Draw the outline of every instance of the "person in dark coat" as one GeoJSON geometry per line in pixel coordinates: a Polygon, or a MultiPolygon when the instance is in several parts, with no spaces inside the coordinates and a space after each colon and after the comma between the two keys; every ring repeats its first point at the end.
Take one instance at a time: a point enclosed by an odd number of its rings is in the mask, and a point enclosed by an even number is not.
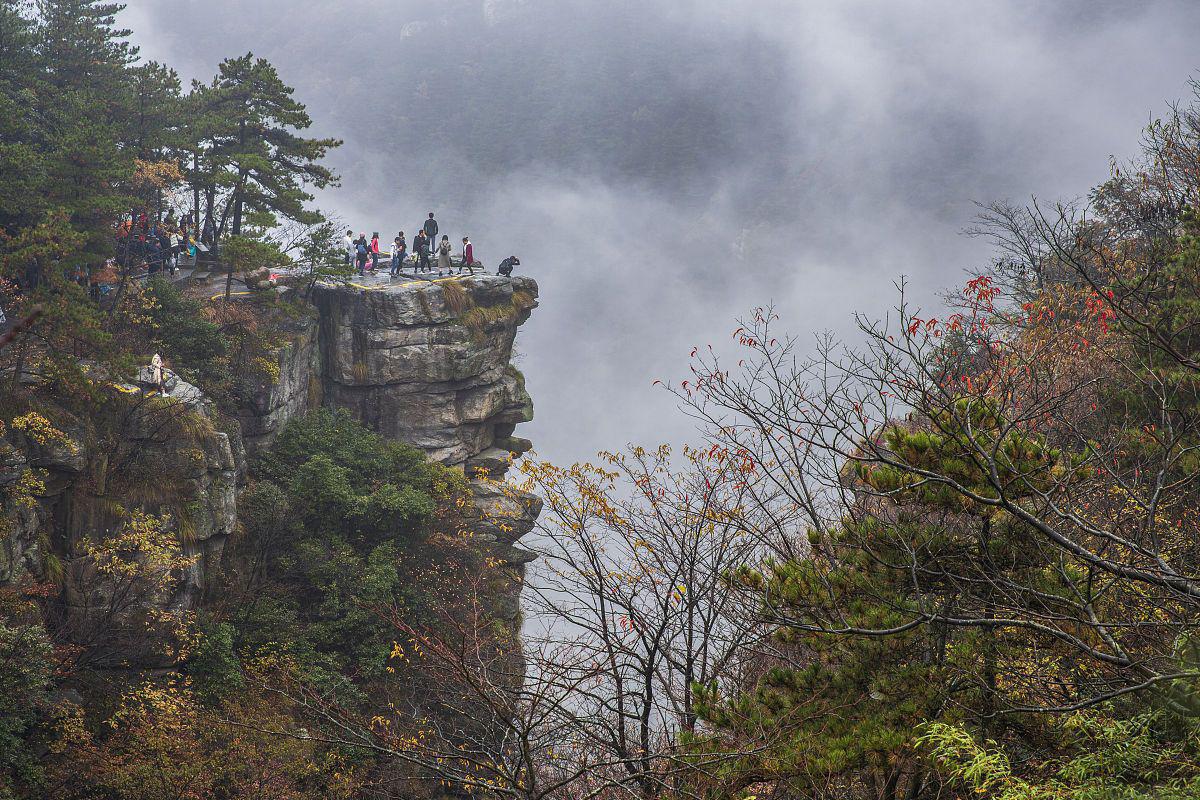
{"type": "Polygon", "coordinates": [[[355,244],[357,268],[359,275],[364,275],[366,270],[366,265],[370,255],[370,247],[366,238],[365,233],[361,233],[355,244]]]}
{"type": "Polygon", "coordinates": [[[434,217],[434,212],[429,212],[426,220],[423,225],[423,229],[429,241],[431,249],[437,247],[437,235],[439,231],[439,226],[434,217]]]}
{"type": "Polygon", "coordinates": [[[156,274],[162,269],[163,259],[163,250],[157,225],[150,228],[147,234],[146,245],[147,272],[150,274],[156,274]]]}
{"type": "Polygon", "coordinates": [[[399,274],[407,253],[407,247],[404,232],[400,231],[393,243],[392,250],[392,257],[391,274],[393,277],[399,274]]]}
{"type": "Polygon", "coordinates": [[[430,257],[430,240],[423,230],[419,230],[414,239],[414,251],[417,255],[417,264],[416,269],[419,273],[431,270],[430,257]]]}
{"type": "Polygon", "coordinates": [[[513,267],[521,264],[520,260],[515,256],[510,256],[502,261],[499,266],[498,275],[507,277],[511,277],[513,271],[513,267]]]}
{"type": "Polygon", "coordinates": [[[160,271],[169,271],[174,275],[173,248],[168,230],[164,224],[156,227],[156,235],[158,240],[158,244],[160,263],[160,271]]]}

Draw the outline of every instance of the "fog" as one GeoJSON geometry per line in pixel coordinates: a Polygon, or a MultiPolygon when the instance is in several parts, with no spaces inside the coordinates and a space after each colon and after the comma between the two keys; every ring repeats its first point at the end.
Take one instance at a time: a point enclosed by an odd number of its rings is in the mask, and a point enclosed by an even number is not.
{"type": "Polygon", "coordinates": [[[251,51],[272,61],[315,119],[315,132],[345,139],[331,159],[344,181],[317,201],[357,230],[412,234],[430,209],[455,242],[468,233],[489,269],[512,253],[541,285],[541,304],[517,341],[538,418],[523,429],[541,456],[565,463],[625,444],[695,439],[691,424],[653,380],[684,377],[691,346],[728,343],[736,318],[756,305],[774,303],[789,331],[853,333],[852,312],[885,313],[894,296],[893,281],[904,274],[925,303],[990,257],[986,244],[960,235],[974,213],[973,200],[1076,197],[1107,175],[1108,158],[1133,155],[1141,126],[1187,92],[1200,7],[1188,2],[801,2],[794,0],[387,0],[131,0],[123,17],[146,57],[168,62],[186,78],[210,78],[221,58],[251,51]]]}

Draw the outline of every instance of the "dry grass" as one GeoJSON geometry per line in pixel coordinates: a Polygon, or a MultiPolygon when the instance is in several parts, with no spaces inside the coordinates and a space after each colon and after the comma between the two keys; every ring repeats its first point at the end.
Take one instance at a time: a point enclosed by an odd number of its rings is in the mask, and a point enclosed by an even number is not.
{"type": "Polygon", "coordinates": [[[461,316],[461,321],[471,331],[473,339],[478,342],[482,341],[489,327],[496,323],[513,321],[520,312],[521,308],[514,302],[502,305],[472,308],[461,316]]]}
{"type": "Polygon", "coordinates": [[[197,540],[198,532],[194,515],[191,508],[184,504],[175,504],[169,509],[177,525],[177,537],[179,542],[186,545],[195,544],[197,540]]]}
{"type": "Polygon", "coordinates": [[[513,291],[512,302],[514,306],[520,309],[525,309],[532,308],[536,301],[534,297],[531,293],[521,290],[513,291]]]}
{"type": "Polygon", "coordinates": [[[457,281],[449,281],[439,284],[442,290],[444,300],[448,308],[456,315],[461,315],[473,308],[474,304],[470,296],[462,284],[457,281]]]}

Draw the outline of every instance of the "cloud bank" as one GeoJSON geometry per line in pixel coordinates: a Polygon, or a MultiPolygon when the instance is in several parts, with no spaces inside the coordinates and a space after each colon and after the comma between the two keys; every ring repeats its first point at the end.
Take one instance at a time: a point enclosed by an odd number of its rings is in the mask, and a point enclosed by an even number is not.
{"type": "Polygon", "coordinates": [[[309,107],[320,133],[346,140],[333,159],[344,185],[319,197],[319,204],[359,229],[410,233],[431,209],[453,239],[468,233],[489,267],[515,252],[542,286],[542,304],[518,340],[538,417],[526,430],[543,456],[569,462],[621,444],[695,439],[691,425],[651,381],[684,375],[691,346],[727,343],[736,316],[771,301],[794,333],[829,330],[852,335],[851,312],[884,313],[892,299],[892,281],[903,274],[926,300],[990,256],[985,244],[960,236],[980,199],[1077,196],[1106,175],[1107,159],[1133,155],[1141,126],[1187,91],[1200,8],[1184,2],[864,2],[773,0],[347,0],[333,4],[314,0],[130,0],[125,16],[146,56],[168,62],[189,77],[209,78],[219,59],[251,50],[270,59],[309,107]]]}

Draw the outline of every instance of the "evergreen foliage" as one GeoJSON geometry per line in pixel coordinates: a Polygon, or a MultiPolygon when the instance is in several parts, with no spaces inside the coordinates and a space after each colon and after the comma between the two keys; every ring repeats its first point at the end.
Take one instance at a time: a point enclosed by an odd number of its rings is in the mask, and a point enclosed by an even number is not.
{"type": "Polygon", "coordinates": [[[340,675],[378,676],[392,648],[391,634],[378,624],[380,610],[411,602],[404,561],[419,551],[439,508],[451,507],[466,490],[462,475],[426,460],[420,451],[382,438],[364,428],[342,411],[321,410],[289,423],[254,468],[255,483],[242,496],[239,516],[246,531],[238,549],[253,574],[244,576],[250,600],[231,612],[245,653],[282,647],[302,670],[322,683],[337,682],[340,675]]]}

